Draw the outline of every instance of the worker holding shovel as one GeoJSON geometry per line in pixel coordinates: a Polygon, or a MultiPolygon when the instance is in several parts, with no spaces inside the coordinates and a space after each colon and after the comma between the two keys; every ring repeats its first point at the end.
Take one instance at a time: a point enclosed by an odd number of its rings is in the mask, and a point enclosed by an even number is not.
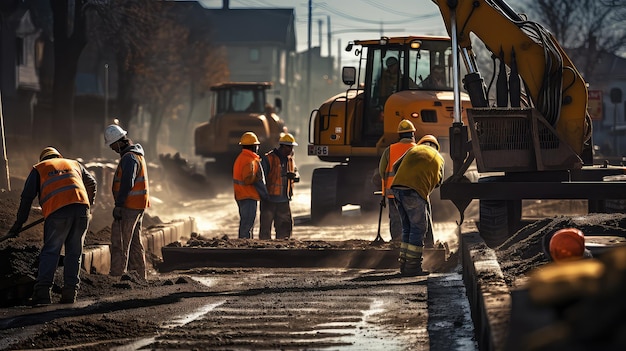
{"type": "MultiPolygon", "coordinates": [[[[391,185],[395,174],[393,171],[393,165],[405,152],[416,144],[414,134],[416,130],[413,123],[409,120],[403,119],[398,125],[397,129],[399,141],[390,145],[384,150],[379,163],[378,177],[382,183],[382,193],[388,202],[389,220],[389,228],[392,241],[401,241],[402,233],[402,226],[398,212],[394,203],[394,196],[391,190],[391,185]]],[[[385,204],[382,198],[381,205],[381,211],[385,204]]]]}
{"type": "Polygon", "coordinates": [[[83,250],[83,245],[90,219],[90,206],[94,203],[97,187],[95,178],[77,161],[64,158],[54,147],[47,147],[41,152],[38,163],[34,165],[25,183],[21,196],[21,200],[15,222],[6,237],[16,237],[28,218],[33,200],[37,195],[45,219],[43,245],[39,258],[38,272],[30,302],[33,305],[51,304],[51,290],[62,247],[65,246],[65,252],[61,303],[74,303],[80,281],[79,273],[83,250]]]}
{"type": "Polygon", "coordinates": [[[422,269],[422,257],[424,246],[432,246],[431,240],[433,228],[432,217],[429,195],[437,187],[441,185],[444,174],[444,160],[439,152],[440,146],[436,138],[432,135],[425,135],[395,163],[393,167],[395,174],[391,187],[395,197],[395,201],[402,223],[402,240],[399,257],[401,274],[411,276],[420,275],[424,273],[422,269]]]}

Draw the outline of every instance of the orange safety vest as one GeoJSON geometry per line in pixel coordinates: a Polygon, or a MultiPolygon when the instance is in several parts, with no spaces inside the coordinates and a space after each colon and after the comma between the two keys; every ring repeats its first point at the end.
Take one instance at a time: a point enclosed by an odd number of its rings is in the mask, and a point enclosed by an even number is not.
{"type": "Polygon", "coordinates": [[[62,207],[76,203],[90,205],[86,189],[82,181],[82,173],[80,165],[77,161],[60,158],[55,158],[42,161],[33,166],[39,174],[40,180],[40,185],[39,202],[42,208],[44,218],[62,207]]]}
{"type": "Polygon", "coordinates": [[[384,195],[388,198],[394,198],[393,192],[390,190],[395,174],[393,170],[393,166],[396,161],[401,158],[404,153],[412,147],[416,145],[416,142],[405,143],[400,142],[389,145],[389,160],[385,172],[382,187],[384,195]]]}
{"type": "MultiPolygon", "coordinates": [[[[266,175],[266,184],[269,195],[280,196],[284,185],[283,181],[287,180],[287,196],[290,200],[294,192],[293,191],[294,180],[287,179],[281,168],[280,158],[273,150],[267,153],[266,153],[269,163],[269,171],[266,175]]],[[[286,172],[295,173],[295,167],[293,157],[287,157],[287,167],[286,172]]]]}
{"type": "Polygon", "coordinates": [[[233,178],[234,194],[236,200],[251,199],[259,201],[260,197],[254,185],[257,180],[257,174],[260,168],[260,156],[251,150],[243,149],[235,161],[233,168],[233,178]]]}
{"type": "MultiPolygon", "coordinates": [[[[135,182],[128,195],[124,203],[124,207],[132,209],[144,209],[150,206],[149,200],[148,179],[146,171],[147,167],[143,156],[132,152],[130,152],[121,157],[135,157],[140,164],[140,168],[135,178],[135,182]]],[[[117,168],[113,179],[112,190],[114,198],[117,198],[120,188],[122,176],[122,170],[121,166],[122,162],[120,162],[117,168]]]]}

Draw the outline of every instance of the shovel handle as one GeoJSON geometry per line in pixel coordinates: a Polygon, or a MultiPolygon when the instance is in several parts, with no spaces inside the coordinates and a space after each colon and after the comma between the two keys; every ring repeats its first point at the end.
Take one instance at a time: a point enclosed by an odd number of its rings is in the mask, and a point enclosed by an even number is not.
{"type": "MultiPolygon", "coordinates": [[[[18,234],[28,229],[32,228],[32,227],[41,223],[44,221],[44,218],[41,218],[37,220],[32,222],[27,225],[22,227],[17,234],[18,234]]],[[[8,234],[1,237],[0,238],[0,242],[2,242],[6,240],[17,236],[18,235],[14,235],[8,234]]]]}
{"type": "Polygon", "coordinates": [[[21,228],[19,232],[20,233],[35,226],[36,225],[40,224],[40,223],[44,222],[44,218],[43,217],[26,225],[21,228]]]}

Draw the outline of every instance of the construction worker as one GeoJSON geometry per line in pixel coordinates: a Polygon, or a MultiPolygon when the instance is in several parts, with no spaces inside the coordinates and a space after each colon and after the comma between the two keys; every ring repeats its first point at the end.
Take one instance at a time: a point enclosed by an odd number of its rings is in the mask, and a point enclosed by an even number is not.
{"type": "Polygon", "coordinates": [[[245,132],[240,139],[239,145],[241,145],[242,150],[236,159],[233,166],[233,182],[235,199],[238,205],[240,218],[238,236],[240,238],[253,239],[253,230],[257,209],[258,200],[269,198],[264,180],[264,175],[260,157],[258,153],[260,143],[255,133],[251,132],[245,132]]]}
{"type": "Polygon", "coordinates": [[[22,193],[16,220],[9,232],[13,237],[17,236],[28,217],[33,200],[37,195],[44,219],[44,232],[43,245],[39,258],[38,270],[30,305],[51,304],[51,290],[62,247],[65,246],[65,256],[63,262],[63,284],[60,303],[74,303],[80,284],[79,274],[83,250],[84,239],[91,219],[90,208],[94,203],[97,187],[96,179],[77,161],[64,158],[54,147],[47,147],[41,152],[38,163],[34,165],[26,180],[22,193]]]}
{"type": "Polygon", "coordinates": [[[379,96],[379,100],[378,104],[382,107],[384,107],[386,100],[393,94],[399,91],[406,90],[408,87],[404,87],[405,79],[409,89],[417,88],[417,85],[414,80],[402,73],[398,58],[391,56],[385,60],[386,69],[384,69],[378,82],[377,87],[379,96]]]}
{"type": "Polygon", "coordinates": [[[416,130],[412,122],[408,120],[404,119],[398,124],[397,133],[398,131],[399,141],[392,144],[384,150],[379,163],[378,175],[382,181],[382,192],[387,201],[389,216],[389,228],[392,241],[401,241],[402,235],[402,226],[398,212],[393,200],[394,196],[391,187],[394,175],[393,168],[394,163],[409,149],[416,145],[414,134],[416,130]]]}
{"type": "Polygon", "coordinates": [[[441,185],[444,175],[444,159],[439,152],[440,146],[436,138],[431,135],[425,135],[394,164],[395,175],[391,186],[402,225],[402,240],[399,257],[400,267],[400,273],[406,275],[419,275],[423,273],[421,263],[425,237],[433,237],[432,218],[429,195],[437,187],[441,185]]]}
{"type": "Polygon", "coordinates": [[[261,162],[266,179],[266,185],[269,196],[268,200],[261,200],[260,207],[260,231],[259,238],[263,240],[271,240],[271,227],[273,222],[276,233],[276,239],[286,239],[290,238],[293,228],[293,220],[290,208],[290,201],[293,195],[293,189],[294,183],[299,182],[299,177],[294,159],[294,146],[298,145],[292,134],[286,133],[282,133],[279,139],[279,147],[274,149],[263,156],[261,162]]]}
{"type": "Polygon", "coordinates": [[[142,222],[145,210],[150,206],[148,172],[143,147],[139,144],[135,144],[127,136],[127,132],[115,123],[106,127],[104,134],[105,143],[114,151],[120,154],[120,159],[112,183],[112,191],[115,204],[113,211],[113,222],[111,228],[111,259],[110,276],[121,276],[130,271],[135,271],[140,278],[147,279],[145,251],[141,241],[142,222]]]}
{"type": "Polygon", "coordinates": [[[433,66],[431,74],[419,85],[426,89],[436,90],[437,89],[444,89],[448,88],[448,83],[447,85],[445,71],[444,67],[439,65],[433,66]]]}

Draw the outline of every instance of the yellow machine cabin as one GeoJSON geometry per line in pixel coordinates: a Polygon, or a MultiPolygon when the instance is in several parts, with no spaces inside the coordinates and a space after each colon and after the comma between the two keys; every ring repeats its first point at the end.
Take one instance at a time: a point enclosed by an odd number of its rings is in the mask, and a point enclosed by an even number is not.
{"type": "Polygon", "coordinates": [[[230,170],[235,159],[242,149],[238,144],[243,132],[252,131],[257,135],[261,144],[260,150],[264,152],[270,150],[279,138],[281,132],[285,131],[285,122],[275,113],[280,111],[282,104],[281,99],[276,98],[272,107],[267,100],[267,90],[273,86],[268,82],[226,82],[211,87],[210,119],[196,128],[194,138],[195,154],[203,157],[215,159],[217,166],[222,165],[230,170]]]}
{"type": "MultiPolygon", "coordinates": [[[[428,133],[447,140],[454,111],[451,50],[451,39],[444,37],[409,36],[355,41],[348,44],[346,51],[355,53],[359,61],[358,67],[343,67],[342,80],[351,87],[344,93],[331,97],[310,115],[308,155],[316,156],[323,161],[338,163],[334,167],[314,169],[311,192],[311,217],[313,221],[318,221],[328,214],[339,213],[344,204],[360,205],[362,210],[371,210],[377,207],[379,201],[372,192],[379,189],[373,185],[371,179],[378,166],[379,158],[386,147],[398,140],[397,125],[403,119],[409,119],[416,127],[416,139],[428,133]]],[[[469,97],[463,94],[464,105],[470,106],[469,97]]],[[[441,142],[442,146],[447,146],[448,142],[441,142]]]]}

